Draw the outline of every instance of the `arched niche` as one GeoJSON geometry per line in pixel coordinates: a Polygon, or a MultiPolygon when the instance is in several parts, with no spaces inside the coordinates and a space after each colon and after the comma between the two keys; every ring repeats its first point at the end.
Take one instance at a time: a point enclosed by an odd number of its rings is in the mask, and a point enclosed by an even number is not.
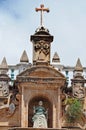
{"type": "Polygon", "coordinates": [[[37,96],[30,100],[29,104],[28,102],[28,127],[33,127],[33,123],[32,119],[33,115],[33,108],[34,106],[38,106],[39,101],[42,101],[43,102],[43,106],[48,112],[48,116],[47,119],[48,117],[47,123],[48,121],[48,128],[52,128],[52,121],[53,123],[52,119],[53,121],[52,117],[53,119],[52,110],[52,104],[49,100],[49,99],[46,98],[42,96],[43,97],[39,96],[41,97],[37,96]]]}

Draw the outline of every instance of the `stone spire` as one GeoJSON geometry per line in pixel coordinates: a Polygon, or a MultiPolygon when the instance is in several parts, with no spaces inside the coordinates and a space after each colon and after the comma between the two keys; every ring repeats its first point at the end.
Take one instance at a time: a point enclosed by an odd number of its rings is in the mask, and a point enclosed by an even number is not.
{"type": "Polygon", "coordinates": [[[43,24],[43,13],[44,11],[49,12],[49,9],[48,8],[44,8],[44,5],[41,5],[40,8],[36,8],[36,11],[40,11],[41,13],[41,26],[36,30],[34,35],[31,35],[30,40],[32,41],[33,45],[33,64],[35,65],[42,64],[40,65],[45,64],[47,64],[45,65],[50,64],[50,56],[51,42],[53,41],[53,37],[49,32],[49,30],[44,27],[43,24]]]}
{"type": "Polygon", "coordinates": [[[22,55],[20,59],[20,62],[29,62],[29,61],[26,51],[24,49],[24,53],[23,51],[22,55]]]}
{"type": "Polygon", "coordinates": [[[8,70],[8,67],[7,62],[5,57],[4,57],[1,63],[0,68],[0,69],[4,70],[8,70]]]}
{"type": "Polygon", "coordinates": [[[83,72],[83,69],[80,59],[78,58],[74,71],[78,71],[83,72]]]}
{"type": "Polygon", "coordinates": [[[52,62],[60,62],[60,60],[59,56],[57,52],[55,52],[53,58],[52,57],[52,62]]]}
{"type": "MultiPolygon", "coordinates": [[[[5,108],[4,101],[8,99],[9,93],[9,86],[10,78],[7,73],[8,71],[8,65],[5,57],[4,57],[1,63],[0,68],[0,97],[5,100],[2,100],[3,105],[1,107],[0,105],[0,109],[3,108],[5,108]]],[[[7,104],[6,103],[6,105],[7,105],[7,104]]]]}
{"type": "Polygon", "coordinates": [[[84,98],[85,94],[85,85],[86,81],[83,75],[82,76],[83,70],[83,68],[79,58],[78,59],[74,70],[73,79],[71,79],[72,83],[72,92],[74,93],[72,93],[74,97],[79,98],[77,99],[84,98]]]}
{"type": "Polygon", "coordinates": [[[8,71],[8,65],[5,57],[4,57],[1,63],[0,68],[0,81],[10,81],[10,79],[7,73],[8,71]]]}
{"type": "Polygon", "coordinates": [[[31,40],[33,44],[33,64],[34,64],[38,63],[36,64],[41,63],[44,64],[42,63],[50,64],[50,55],[51,43],[53,40],[53,36],[50,35],[48,29],[47,29],[43,27],[37,29],[35,34],[31,36],[31,40]]]}

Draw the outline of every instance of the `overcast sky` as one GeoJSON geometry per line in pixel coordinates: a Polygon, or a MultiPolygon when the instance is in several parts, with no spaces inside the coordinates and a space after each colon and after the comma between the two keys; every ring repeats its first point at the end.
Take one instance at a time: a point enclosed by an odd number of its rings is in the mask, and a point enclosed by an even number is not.
{"type": "Polygon", "coordinates": [[[86,0],[0,0],[0,63],[5,55],[8,64],[15,64],[19,63],[20,58],[24,50],[27,52],[30,62],[32,62],[32,44],[30,41],[30,35],[33,35],[35,31],[40,25],[40,13],[35,12],[35,8],[40,6],[40,4],[43,4],[50,9],[50,13],[45,13],[44,16],[44,26],[49,29],[50,33],[54,36],[54,40],[52,44],[51,53],[51,59],[55,51],[59,54],[61,61],[62,64],[66,65],[75,66],[76,62],[78,58],[79,57],[83,66],[86,66],[86,0]]]}

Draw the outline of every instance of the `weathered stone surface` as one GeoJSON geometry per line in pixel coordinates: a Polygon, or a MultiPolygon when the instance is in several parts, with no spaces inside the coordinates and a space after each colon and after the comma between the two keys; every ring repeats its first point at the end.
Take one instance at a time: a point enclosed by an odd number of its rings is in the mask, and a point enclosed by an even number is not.
{"type": "Polygon", "coordinates": [[[46,128],[48,129],[43,128],[39,129],[41,128],[18,128],[8,129],[11,130],[81,130],[81,128],[77,127],[71,127],[67,128],[68,127],[59,129],[55,128],[57,129],[51,128],[46,128]]]}

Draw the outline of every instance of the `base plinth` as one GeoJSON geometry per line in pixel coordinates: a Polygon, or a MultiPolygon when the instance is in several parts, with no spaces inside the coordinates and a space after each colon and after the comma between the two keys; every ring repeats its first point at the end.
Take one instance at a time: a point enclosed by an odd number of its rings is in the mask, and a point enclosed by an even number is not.
{"type": "Polygon", "coordinates": [[[63,128],[62,129],[52,128],[34,128],[30,127],[26,128],[16,127],[18,128],[14,127],[16,128],[12,128],[8,130],[68,130],[63,128]]]}
{"type": "Polygon", "coordinates": [[[82,130],[78,127],[68,127],[59,129],[55,128],[34,128],[30,127],[26,128],[17,127],[9,129],[10,130],[82,130]]]}

